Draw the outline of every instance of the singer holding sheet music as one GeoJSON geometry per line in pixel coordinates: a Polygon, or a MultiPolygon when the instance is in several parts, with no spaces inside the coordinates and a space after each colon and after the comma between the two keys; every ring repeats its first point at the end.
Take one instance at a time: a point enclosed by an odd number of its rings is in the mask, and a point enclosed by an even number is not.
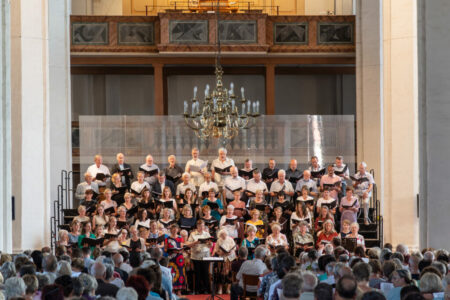
{"type": "Polygon", "coordinates": [[[242,177],[238,176],[238,169],[234,166],[230,168],[230,172],[231,176],[229,176],[224,180],[224,184],[223,195],[226,200],[227,204],[228,203],[234,200],[233,192],[237,191],[241,191],[245,190],[246,186],[245,180],[242,177]]]}
{"type": "Polygon", "coordinates": [[[218,294],[222,294],[222,287],[229,295],[231,286],[231,262],[236,259],[236,252],[235,254],[236,245],[234,239],[228,235],[227,230],[221,229],[217,235],[218,238],[215,244],[213,252],[213,256],[218,256],[224,258],[224,261],[217,264],[217,270],[214,277],[216,285],[218,283],[218,294]]]}
{"type": "Polygon", "coordinates": [[[223,187],[224,182],[227,177],[231,176],[231,174],[230,170],[232,166],[235,166],[233,159],[227,157],[227,150],[224,148],[220,148],[218,151],[219,157],[213,161],[211,165],[211,171],[214,182],[216,182],[217,183],[219,187],[223,187]]]}
{"type": "Polygon", "coordinates": [[[169,262],[169,266],[171,269],[172,278],[173,290],[175,290],[180,297],[181,291],[186,288],[186,279],[185,262],[182,250],[184,246],[184,241],[178,233],[179,231],[179,226],[176,224],[172,224],[170,227],[170,232],[169,236],[165,239],[165,252],[168,253],[169,262]]]}
{"type": "Polygon", "coordinates": [[[369,225],[371,221],[368,214],[369,210],[369,203],[373,188],[374,180],[372,175],[366,171],[367,166],[365,162],[361,162],[359,166],[359,172],[352,178],[353,182],[353,186],[355,189],[355,193],[360,199],[364,209],[364,219],[365,225],[369,225]]]}
{"type": "Polygon", "coordinates": [[[191,247],[191,259],[194,264],[195,276],[195,281],[196,285],[195,289],[197,293],[202,294],[210,294],[209,271],[209,263],[203,262],[203,258],[210,256],[210,248],[212,244],[211,240],[207,240],[212,236],[205,230],[205,225],[203,220],[198,220],[197,222],[196,229],[190,235],[187,242],[186,241],[186,246],[191,247]]]}
{"type": "Polygon", "coordinates": [[[78,184],[76,189],[75,198],[79,200],[80,201],[84,200],[86,190],[91,190],[95,192],[97,194],[99,194],[98,184],[97,183],[92,181],[93,180],[93,176],[88,172],[87,171],[84,175],[85,181],[78,184]]]}
{"type": "Polygon", "coordinates": [[[191,150],[192,159],[187,162],[185,168],[185,172],[189,173],[191,176],[191,183],[198,187],[202,184],[204,180],[203,178],[203,174],[205,174],[207,165],[207,160],[206,162],[200,159],[199,156],[199,149],[195,147],[191,150]]]}
{"type": "Polygon", "coordinates": [[[169,155],[168,158],[169,166],[165,167],[163,171],[165,174],[168,180],[170,180],[176,187],[181,181],[181,177],[184,172],[184,170],[176,163],[176,159],[175,155],[169,155]]]}
{"type": "Polygon", "coordinates": [[[357,197],[353,196],[353,188],[349,186],[349,187],[346,188],[346,196],[341,199],[339,209],[341,213],[341,228],[342,230],[342,225],[344,220],[348,220],[351,223],[357,222],[357,214],[359,210],[360,206],[359,202],[357,197]]]}
{"type": "Polygon", "coordinates": [[[278,173],[278,178],[271,185],[270,190],[270,194],[272,197],[276,197],[279,192],[283,191],[285,195],[285,197],[287,201],[291,201],[291,198],[294,194],[294,190],[292,186],[291,182],[287,181],[285,177],[286,174],[284,170],[279,170],[278,173]]]}
{"type": "Polygon", "coordinates": [[[123,153],[118,153],[116,156],[117,163],[113,165],[111,169],[111,173],[113,174],[118,172],[121,178],[121,181],[124,186],[130,187],[131,179],[135,178],[134,177],[131,167],[132,166],[126,163],[125,162],[125,157],[123,153]]]}

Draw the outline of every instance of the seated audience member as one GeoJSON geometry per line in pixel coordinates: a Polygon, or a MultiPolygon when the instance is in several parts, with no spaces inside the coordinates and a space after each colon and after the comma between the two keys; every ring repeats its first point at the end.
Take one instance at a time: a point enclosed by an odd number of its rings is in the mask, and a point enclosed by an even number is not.
{"type": "MultiPolygon", "coordinates": [[[[232,285],[231,289],[230,300],[238,300],[239,296],[243,294],[243,274],[250,275],[255,275],[259,276],[267,271],[267,268],[264,262],[264,259],[266,255],[267,251],[265,247],[260,246],[255,249],[255,258],[252,260],[245,261],[242,265],[239,271],[236,276],[236,278],[239,282],[232,285]]],[[[256,286],[247,286],[247,292],[250,293],[256,294],[258,287],[256,286]]]]}
{"type": "MultiPolygon", "coordinates": [[[[318,280],[315,274],[310,271],[306,271],[302,273],[303,284],[301,288],[301,293],[300,300],[314,300],[314,290],[318,283],[318,280]]],[[[284,287],[283,290],[284,292],[284,287]]]]}
{"type": "Polygon", "coordinates": [[[404,269],[395,269],[391,274],[390,281],[393,285],[394,289],[393,287],[386,295],[387,300],[399,300],[400,298],[400,292],[403,287],[413,284],[412,283],[411,275],[409,271],[404,269]]]}
{"type": "Polygon", "coordinates": [[[332,286],[326,283],[318,283],[314,290],[314,300],[332,300],[333,298],[333,290],[332,286]]]}
{"type": "Polygon", "coordinates": [[[355,278],[351,275],[344,275],[344,276],[340,278],[337,282],[336,287],[335,299],[338,300],[351,299],[355,299],[357,295],[357,283],[355,278]]]}
{"type": "Polygon", "coordinates": [[[422,276],[421,275],[419,286],[420,291],[425,298],[426,299],[434,299],[433,293],[439,293],[444,292],[444,286],[443,288],[441,277],[440,279],[438,275],[431,273],[427,273],[422,276]]]}
{"type": "Polygon", "coordinates": [[[360,296],[365,293],[373,290],[369,285],[369,281],[371,272],[371,268],[369,264],[362,262],[358,262],[360,263],[355,264],[352,269],[354,275],[357,282],[358,288],[357,292],[360,296]]]}
{"type": "MultiPolygon", "coordinates": [[[[297,273],[290,273],[285,276],[284,277],[281,282],[281,289],[282,299],[296,300],[300,300],[301,299],[303,284],[304,284],[303,279],[301,275],[297,273]]],[[[279,299],[278,295],[277,294],[277,299],[279,299]]]]}

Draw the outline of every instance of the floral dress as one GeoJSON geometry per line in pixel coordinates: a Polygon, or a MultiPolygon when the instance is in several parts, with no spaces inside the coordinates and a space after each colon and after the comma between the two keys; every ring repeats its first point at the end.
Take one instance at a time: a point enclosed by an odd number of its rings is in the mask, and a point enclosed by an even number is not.
{"type": "Polygon", "coordinates": [[[166,240],[168,254],[169,262],[169,266],[171,269],[173,280],[173,290],[185,289],[186,287],[185,261],[184,257],[182,252],[174,251],[170,251],[170,249],[181,248],[181,243],[183,243],[183,239],[180,237],[175,238],[169,237],[166,240]]]}

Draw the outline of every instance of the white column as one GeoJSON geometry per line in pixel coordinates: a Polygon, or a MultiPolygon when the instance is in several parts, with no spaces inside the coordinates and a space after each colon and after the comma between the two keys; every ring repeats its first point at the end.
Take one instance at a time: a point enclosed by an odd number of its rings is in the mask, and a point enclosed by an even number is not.
{"type": "Polygon", "coordinates": [[[384,193],[385,241],[395,244],[404,243],[413,248],[417,248],[419,239],[416,197],[419,191],[418,142],[418,87],[417,40],[417,0],[383,0],[383,59],[384,63],[383,82],[383,98],[384,168],[384,193]]]}
{"type": "Polygon", "coordinates": [[[0,250],[7,253],[12,252],[11,209],[11,122],[10,73],[10,9],[8,1],[3,1],[0,8],[0,95],[1,99],[0,112],[0,168],[1,172],[0,179],[0,250]]]}
{"type": "Polygon", "coordinates": [[[49,116],[50,124],[49,128],[50,132],[50,175],[51,189],[50,193],[52,202],[57,199],[57,185],[61,183],[61,170],[72,170],[71,122],[71,108],[70,67],[70,0],[48,1],[48,22],[49,80],[49,116]]]}
{"type": "Polygon", "coordinates": [[[382,73],[383,69],[382,52],[382,34],[380,25],[382,12],[381,0],[373,0],[369,1],[361,0],[357,0],[356,27],[356,99],[357,106],[356,110],[357,130],[357,162],[365,161],[370,169],[375,169],[375,179],[378,189],[378,197],[381,201],[381,197],[383,190],[383,141],[382,130],[383,126],[382,105],[382,73]]]}
{"type": "Polygon", "coordinates": [[[59,169],[70,164],[70,109],[69,92],[68,19],[67,1],[29,0],[16,0],[11,2],[11,88],[12,110],[11,118],[12,128],[12,190],[16,200],[16,219],[13,223],[13,250],[35,249],[50,244],[50,228],[51,204],[55,197],[56,188],[59,183],[59,169]]]}

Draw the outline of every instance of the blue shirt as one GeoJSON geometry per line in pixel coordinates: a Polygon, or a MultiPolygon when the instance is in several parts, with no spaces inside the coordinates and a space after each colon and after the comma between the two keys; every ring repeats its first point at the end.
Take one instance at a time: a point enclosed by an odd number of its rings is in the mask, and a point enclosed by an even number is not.
{"type": "MultiPolygon", "coordinates": [[[[204,199],[202,205],[202,207],[207,205],[209,202],[214,203],[216,203],[218,205],[219,209],[223,209],[223,207],[222,202],[218,199],[214,202],[207,200],[209,199],[204,199]]],[[[220,221],[221,217],[221,214],[216,210],[211,210],[211,216],[215,218],[218,221],[220,221]]]]}

